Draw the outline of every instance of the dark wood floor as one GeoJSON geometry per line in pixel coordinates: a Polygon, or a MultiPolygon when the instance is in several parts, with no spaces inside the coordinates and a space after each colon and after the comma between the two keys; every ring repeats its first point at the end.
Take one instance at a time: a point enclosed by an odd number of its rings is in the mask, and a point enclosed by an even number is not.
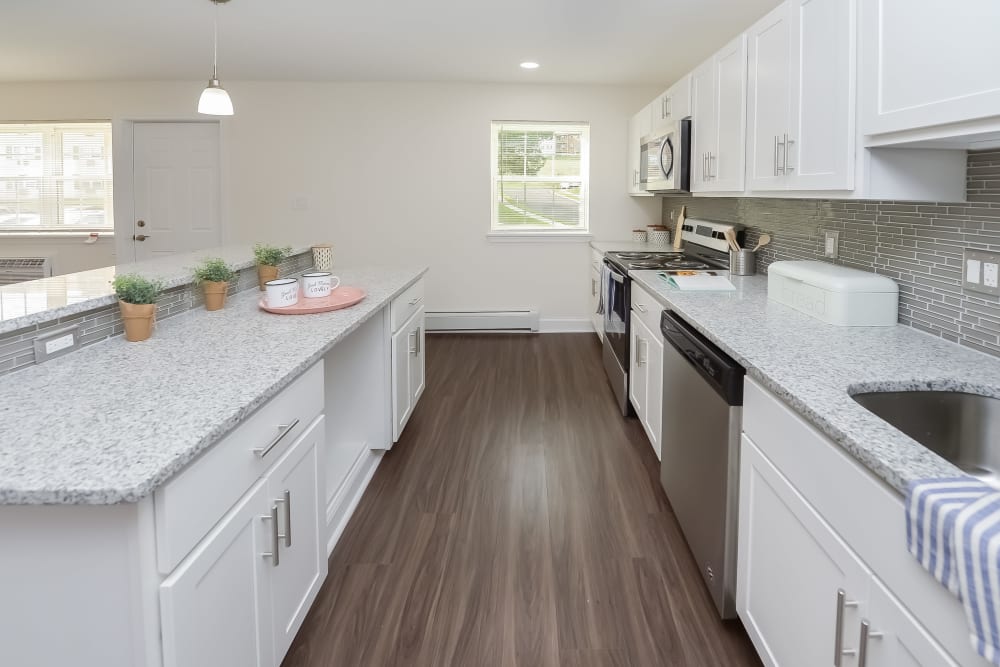
{"type": "Polygon", "coordinates": [[[740,624],[718,620],[658,481],[658,463],[638,422],[619,415],[602,369],[598,340],[591,334],[543,335],[446,335],[427,338],[427,388],[401,440],[385,457],[330,560],[330,574],[282,667],[398,666],[566,666],[613,665],[739,666],[760,664],[740,624]]]}

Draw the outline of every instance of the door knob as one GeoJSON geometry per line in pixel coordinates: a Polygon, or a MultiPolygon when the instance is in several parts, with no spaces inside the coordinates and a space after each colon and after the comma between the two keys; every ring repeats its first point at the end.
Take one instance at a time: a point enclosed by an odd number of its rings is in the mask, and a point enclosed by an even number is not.
{"type": "Polygon", "coordinates": [[[140,242],[145,241],[148,237],[149,239],[149,235],[139,234],[133,236],[133,239],[140,242]]]}

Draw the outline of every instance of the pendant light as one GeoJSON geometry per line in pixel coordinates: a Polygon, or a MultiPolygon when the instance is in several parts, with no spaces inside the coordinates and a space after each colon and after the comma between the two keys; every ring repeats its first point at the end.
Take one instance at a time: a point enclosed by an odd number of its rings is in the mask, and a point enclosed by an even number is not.
{"type": "Polygon", "coordinates": [[[207,86],[201,94],[198,106],[198,113],[210,115],[229,116],[234,114],[232,102],[227,92],[220,84],[217,73],[218,35],[218,5],[229,0],[211,0],[215,5],[213,40],[213,74],[207,86]]]}

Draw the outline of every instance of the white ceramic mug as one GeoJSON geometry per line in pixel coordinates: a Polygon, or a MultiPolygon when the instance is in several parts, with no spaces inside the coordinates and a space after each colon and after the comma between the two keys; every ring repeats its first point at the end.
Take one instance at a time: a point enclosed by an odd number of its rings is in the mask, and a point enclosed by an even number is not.
{"type": "Polygon", "coordinates": [[[329,272],[312,272],[303,274],[303,296],[307,298],[317,298],[329,296],[331,292],[339,286],[340,282],[339,277],[332,276],[329,272]]]}
{"type": "Polygon", "coordinates": [[[267,302],[269,307],[286,307],[294,305],[298,302],[298,295],[299,291],[298,280],[291,278],[287,278],[269,281],[265,283],[266,290],[267,302]]]}

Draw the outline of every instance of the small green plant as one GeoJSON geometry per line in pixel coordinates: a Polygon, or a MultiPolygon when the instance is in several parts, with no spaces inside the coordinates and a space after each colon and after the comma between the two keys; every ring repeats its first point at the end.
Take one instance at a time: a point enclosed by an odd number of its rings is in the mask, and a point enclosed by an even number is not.
{"type": "Polygon", "coordinates": [[[281,248],[280,247],[258,243],[254,245],[254,254],[257,264],[269,266],[277,266],[281,261],[290,256],[292,252],[292,248],[288,246],[281,248]]]}
{"type": "Polygon", "coordinates": [[[194,277],[196,283],[211,282],[230,282],[235,278],[236,272],[230,265],[220,258],[205,258],[201,264],[194,269],[194,277]]]}
{"type": "Polygon", "coordinates": [[[162,292],[164,287],[162,281],[149,279],[134,273],[115,276],[112,285],[118,298],[122,301],[133,304],[154,304],[157,298],[162,292]]]}

